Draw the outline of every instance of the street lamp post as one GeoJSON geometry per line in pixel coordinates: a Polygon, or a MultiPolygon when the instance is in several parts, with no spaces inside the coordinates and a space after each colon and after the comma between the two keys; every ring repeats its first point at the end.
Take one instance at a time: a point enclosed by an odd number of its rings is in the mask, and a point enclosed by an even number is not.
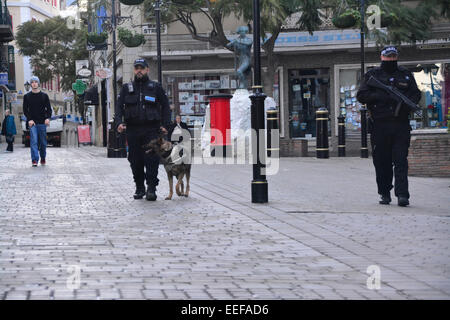
{"type": "MultiPolygon", "coordinates": [[[[360,0],[360,6],[361,22],[360,33],[361,43],[360,47],[361,55],[361,77],[360,84],[363,81],[365,72],[365,49],[364,45],[365,37],[364,29],[365,13],[365,5],[364,0],[360,0]]],[[[360,110],[361,112],[361,153],[361,158],[368,158],[367,135],[367,110],[366,106],[362,106],[360,110]]]]}
{"type": "Polygon", "coordinates": [[[112,26],[113,50],[113,97],[113,109],[114,111],[116,106],[117,92],[117,74],[116,53],[116,30],[117,24],[115,8],[115,0],[112,0],[111,22],[112,26]]]}
{"type": "Polygon", "coordinates": [[[158,81],[162,86],[162,72],[161,51],[161,36],[160,15],[160,0],[156,0],[155,7],[156,24],[157,38],[157,54],[158,74],[158,81]]]}
{"type": "MultiPolygon", "coordinates": [[[[260,47],[260,9],[259,0],[253,0],[253,28],[254,32],[253,36],[254,50],[254,79],[253,94],[250,98],[252,103],[251,108],[251,124],[252,128],[256,134],[252,136],[252,153],[256,150],[256,163],[253,164],[253,179],[251,183],[251,193],[252,203],[268,203],[268,184],[266,179],[266,175],[261,172],[265,167],[267,151],[266,150],[260,151],[260,147],[265,149],[265,134],[260,134],[260,129],[264,129],[265,125],[264,118],[264,103],[266,96],[263,92],[261,82],[261,70],[260,47]]],[[[255,155],[253,155],[253,160],[255,155]]]]}

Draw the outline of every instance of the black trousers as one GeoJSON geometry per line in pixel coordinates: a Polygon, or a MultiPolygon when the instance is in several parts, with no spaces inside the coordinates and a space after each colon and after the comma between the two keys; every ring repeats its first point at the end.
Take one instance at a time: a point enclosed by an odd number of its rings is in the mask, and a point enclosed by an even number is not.
{"type": "Polygon", "coordinates": [[[7,149],[5,150],[13,152],[13,150],[14,136],[12,135],[8,136],[5,136],[7,144],[7,149]]]}
{"type": "Polygon", "coordinates": [[[127,131],[126,131],[128,147],[128,158],[132,171],[134,180],[137,187],[144,187],[144,181],[146,181],[147,185],[150,190],[155,190],[160,180],[157,178],[159,165],[159,155],[152,153],[148,154],[144,152],[143,145],[147,144],[152,140],[158,137],[159,128],[145,127],[127,126],[127,131]]]}
{"type": "Polygon", "coordinates": [[[393,178],[395,175],[394,192],[397,197],[401,196],[409,199],[408,182],[408,163],[407,159],[410,142],[410,128],[409,123],[405,122],[389,121],[384,121],[380,120],[373,123],[371,138],[373,161],[376,173],[376,180],[379,194],[389,194],[391,189],[393,188],[392,183],[393,178]]]}

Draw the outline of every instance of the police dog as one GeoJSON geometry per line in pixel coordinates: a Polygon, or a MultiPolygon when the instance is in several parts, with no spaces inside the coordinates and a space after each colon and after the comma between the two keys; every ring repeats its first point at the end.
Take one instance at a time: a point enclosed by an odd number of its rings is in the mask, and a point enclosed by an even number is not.
{"type": "Polygon", "coordinates": [[[190,186],[189,184],[190,180],[191,165],[190,152],[186,146],[181,143],[174,144],[160,136],[160,137],[143,146],[147,153],[154,152],[159,155],[166,171],[168,177],[170,190],[168,195],[164,200],[171,200],[173,195],[173,177],[175,176],[177,179],[175,190],[177,195],[187,197],[189,196],[190,186]],[[183,178],[186,177],[186,190],[184,190],[183,178]]]}

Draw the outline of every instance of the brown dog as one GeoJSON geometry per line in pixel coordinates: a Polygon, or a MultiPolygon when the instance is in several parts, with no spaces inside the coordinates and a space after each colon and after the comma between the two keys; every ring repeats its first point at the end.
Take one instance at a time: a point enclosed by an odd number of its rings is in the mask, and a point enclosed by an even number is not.
{"type": "Polygon", "coordinates": [[[161,158],[161,162],[164,166],[168,177],[170,190],[168,196],[164,199],[168,200],[172,200],[173,190],[173,176],[177,178],[176,188],[175,188],[177,196],[183,196],[188,197],[190,189],[189,183],[190,179],[191,164],[190,159],[190,151],[188,150],[180,144],[173,144],[169,141],[165,140],[161,137],[153,140],[148,144],[143,146],[147,153],[152,152],[156,152],[161,158]],[[184,187],[183,178],[186,177],[186,189],[184,192],[184,187]]]}

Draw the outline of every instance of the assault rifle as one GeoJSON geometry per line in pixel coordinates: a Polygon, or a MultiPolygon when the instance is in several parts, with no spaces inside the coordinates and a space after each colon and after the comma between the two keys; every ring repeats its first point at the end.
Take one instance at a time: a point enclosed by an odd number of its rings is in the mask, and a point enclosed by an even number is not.
{"type": "Polygon", "coordinates": [[[417,113],[419,115],[422,110],[417,104],[412,101],[398,90],[398,89],[393,86],[386,85],[381,82],[372,76],[371,75],[366,85],[380,89],[387,93],[390,98],[394,100],[397,104],[394,114],[396,118],[399,114],[402,104],[408,107],[409,111],[417,113]]]}

